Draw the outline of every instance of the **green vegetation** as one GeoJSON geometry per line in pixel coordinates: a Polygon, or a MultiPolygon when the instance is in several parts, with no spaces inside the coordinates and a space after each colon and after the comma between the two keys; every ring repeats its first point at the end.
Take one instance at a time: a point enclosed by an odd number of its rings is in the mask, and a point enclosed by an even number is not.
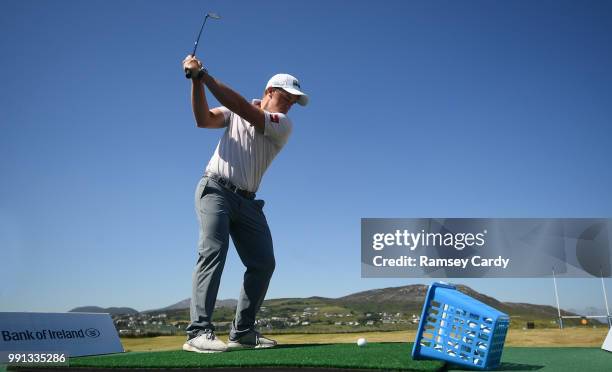
{"type": "MultiPolygon", "coordinates": [[[[256,327],[266,334],[302,333],[306,334],[323,333],[340,333],[386,331],[413,331],[417,328],[427,287],[423,285],[408,286],[379,289],[361,292],[334,299],[321,297],[299,298],[285,298],[265,300],[258,315],[256,327]]],[[[185,335],[185,329],[189,323],[189,309],[171,309],[164,309],[142,313],[113,316],[116,327],[122,337],[131,337],[185,335]]],[[[557,309],[550,306],[536,305],[521,303],[505,303],[474,291],[464,286],[458,286],[459,290],[486,304],[505,312],[511,316],[510,328],[519,330],[533,326],[537,329],[550,329],[557,328],[557,309]]],[[[235,310],[236,300],[223,300],[218,302],[213,318],[218,333],[228,332],[235,310]]],[[[580,326],[580,319],[569,319],[564,322],[567,327],[580,326]]],[[[189,302],[185,300],[178,304],[186,307],[189,302]]],[[[589,328],[600,324],[588,323],[589,328]]],[[[566,315],[572,314],[562,311],[566,315]]]]}
{"type": "MultiPolygon", "coordinates": [[[[502,364],[498,370],[501,371],[528,371],[549,372],[564,372],[587,371],[591,372],[600,371],[610,371],[612,364],[612,353],[596,348],[507,348],[504,349],[502,357],[502,364]]],[[[462,369],[454,369],[451,367],[447,371],[465,371],[462,369]]]]}
{"type": "MultiPolygon", "coordinates": [[[[101,356],[74,358],[69,359],[71,367],[123,368],[189,368],[242,367],[246,370],[250,367],[326,367],[416,371],[460,371],[451,365],[444,367],[443,363],[438,361],[413,361],[410,356],[412,343],[370,343],[362,349],[353,344],[313,344],[287,345],[272,349],[235,351],[217,354],[198,354],[181,351],[151,352],[138,352],[101,356]]],[[[501,370],[508,371],[531,371],[535,370],[543,372],[607,371],[612,363],[612,354],[597,348],[571,347],[560,348],[542,347],[531,348],[519,347],[506,347],[503,352],[501,370]]]]}
{"type": "Polygon", "coordinates": [[[410,356],[412,344],[408,343],[371,343],[361,349],[354,344],[287,345],[265,350],[246,350],[215,354],[200,354],[181,351],[174,351],[143,353],[128,353],[115,355],[75,358],[70,359],[70,367],[151,368],[191,368],[198,367],[202,368],[225,367],[315,367],[360,368],[411,371],[437,371],[443,367],[443,363],[438,361],[413,361],[410,356]]]}
{"type": "MultiPolygon", "coordinates": [[[[566,328],[562,330],[556,329],[510,329],[506,339],[505,346],[520,347],[592,347],[599,348],[608,333],[606,326],[597,328],[566,328]]],[[[280,345],[299,344],[316,344],[347,343],[354,344],[359,337],[365,337],[370,343],[385,342],[412,342],[416,336],[416,331],[370,332],[348,333],[331,333],[327,334],[313,333],[304,333],[300,334],[290,333],[276,334],[272,336],[280,345]]],[[[121,341],[126,351],[154,351],[179,350],[186,339],[185,335],[172,336],[129,338],[122,338],[121,341]]],[[[222,340],[227,340],[227,334],[217,333],[222,340]]]]}

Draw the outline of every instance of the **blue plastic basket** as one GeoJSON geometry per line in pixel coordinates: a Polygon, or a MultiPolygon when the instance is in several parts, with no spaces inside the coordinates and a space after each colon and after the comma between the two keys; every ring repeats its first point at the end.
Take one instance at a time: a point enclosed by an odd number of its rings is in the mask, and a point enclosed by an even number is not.
{"type": "Polygon", "coordinates": [[[412,353],[412,359],[434,359],[443,360],[453,364],[481,370],[492,369],[499,366],[509,323],[509,316],[458,291],[455,286],[440,282],[432,285],[428,291],[423,308],[421,318],[412,353]]]}

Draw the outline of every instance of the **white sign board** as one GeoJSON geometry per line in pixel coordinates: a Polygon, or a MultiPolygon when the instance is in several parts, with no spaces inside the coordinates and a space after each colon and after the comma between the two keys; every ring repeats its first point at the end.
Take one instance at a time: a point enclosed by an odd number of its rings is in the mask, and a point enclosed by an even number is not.
{"type": "Polygon", "coordinates": [[[612,329],[611,327],[604,342],[601,349],[612,352],[612,329]]]}
{"type": "Polygon", "coordinates": [[[66,352],[70,357],[79,356],[118,353],[124,351],[116,330],[109,314],[87,313],[38,313],[16,312],[0,312],[0,352],[66,352]]]}

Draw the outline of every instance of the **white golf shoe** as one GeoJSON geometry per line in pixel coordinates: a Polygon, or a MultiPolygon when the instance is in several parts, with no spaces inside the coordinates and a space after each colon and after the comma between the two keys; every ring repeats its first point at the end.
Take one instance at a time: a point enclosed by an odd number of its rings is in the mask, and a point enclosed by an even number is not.
{"type": "Polygon", "coordinates": [[[195,337],[186,341],[183,345],[183,350],[188,351],[200,353],[214,353],[223,352],[227,350],[227,346],[224,342],[217,338],[214,332],[210,330],[206,330],[195,337]]]}
{"type": "Polygon", "coordinates": [[[257,331],[254,330],[236,339],[234,339],[230,336],[227,346],[228,350],[241,349],[252,349],[269,348],[273,347],[277,345],[276,341],[263,336],[257,331]]]}

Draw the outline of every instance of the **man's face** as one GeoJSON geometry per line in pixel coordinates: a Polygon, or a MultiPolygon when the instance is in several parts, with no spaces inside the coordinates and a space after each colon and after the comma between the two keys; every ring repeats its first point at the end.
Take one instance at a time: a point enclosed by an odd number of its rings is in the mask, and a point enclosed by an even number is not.
{"type": "Polygon", "coordinates": [[[299,96],[291,94],[281,88],[272,88],[271,93],[270,109],[276,109],[277,112],[285,113],[286,114],[290,109],[298,100],[299,96]]]}

